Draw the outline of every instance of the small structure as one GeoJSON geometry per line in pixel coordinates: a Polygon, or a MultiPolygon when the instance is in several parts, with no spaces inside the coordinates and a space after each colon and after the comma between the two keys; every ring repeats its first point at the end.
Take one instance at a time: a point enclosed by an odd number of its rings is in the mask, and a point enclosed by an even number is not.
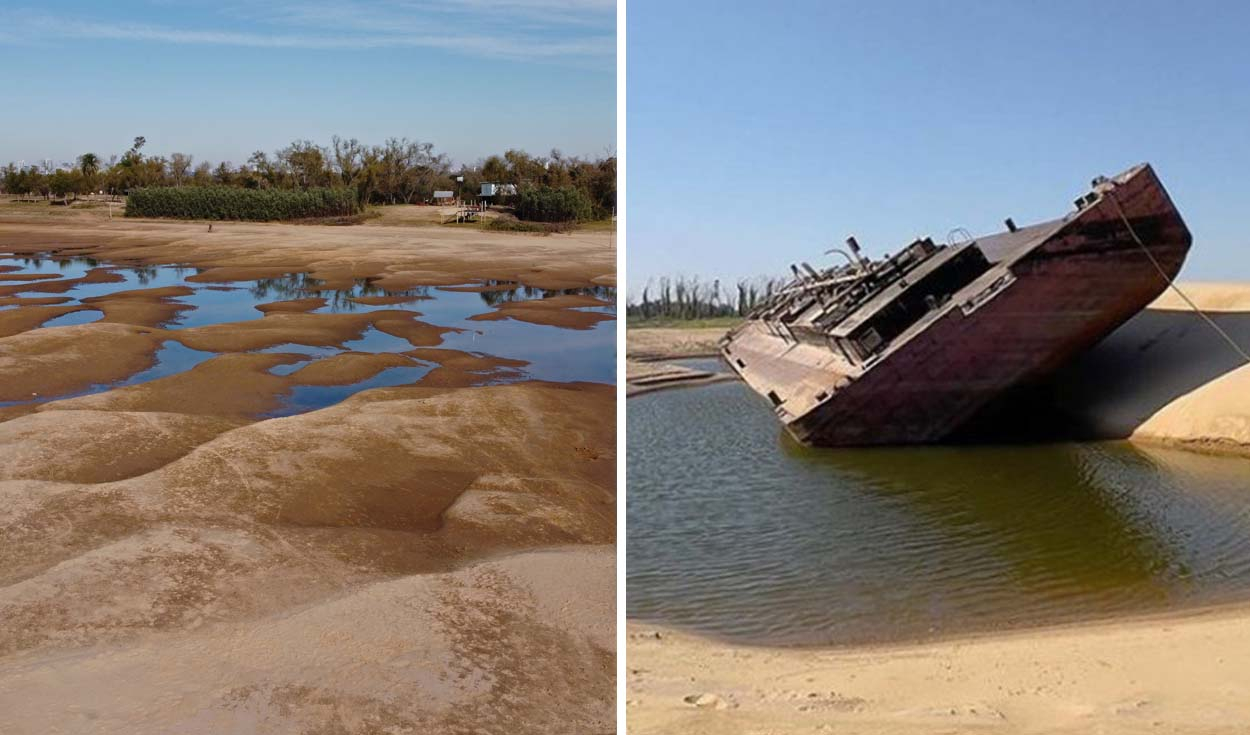
{"type": "Polygon", "coordinates": [[[516,184],[511,184],[482,183],[480,190],[480,197],[507,196],[516,195],[516,184]]]}
{"type": "Polygon", "coordinates": [[[433,198],[437,204],[446,204],[455,199],[455,194],[451,191],[442,191],[436,190],[433,194],[433,198]]]}

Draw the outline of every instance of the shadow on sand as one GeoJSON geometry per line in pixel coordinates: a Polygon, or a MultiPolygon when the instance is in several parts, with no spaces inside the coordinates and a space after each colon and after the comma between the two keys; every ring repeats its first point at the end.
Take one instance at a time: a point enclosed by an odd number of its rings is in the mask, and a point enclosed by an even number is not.
{"type": "MultiPolygon", "coordinates": [[[[1174,401],[1245,365],[1243,358],[1199,315],[1189,310],[1146,309],[1043,383],[1026,386],[1007,394],[983,411],[958,438],[965,442],[1001,442],[1128,437],[1150,417],[1174,401]]],[[[1208,312],[1208,316],[1239,345],[1250,348],[1250,311],[1208,312]]]]}

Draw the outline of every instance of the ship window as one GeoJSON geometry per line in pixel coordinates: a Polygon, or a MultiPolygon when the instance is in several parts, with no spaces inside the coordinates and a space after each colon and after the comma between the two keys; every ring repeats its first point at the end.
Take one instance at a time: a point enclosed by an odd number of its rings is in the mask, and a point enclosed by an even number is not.
{"type": "Polygon", "coordinates": [[[735,360],[737,364],[740,368],[744,368],[746,367],[744,361],[739,358],[735,360]]]}
{"type": "Polygon", "coordinates": [[[775,391],[769,391],[767,395],[771,402],[776,406],[780,406],[783,401],[775,391]]]}

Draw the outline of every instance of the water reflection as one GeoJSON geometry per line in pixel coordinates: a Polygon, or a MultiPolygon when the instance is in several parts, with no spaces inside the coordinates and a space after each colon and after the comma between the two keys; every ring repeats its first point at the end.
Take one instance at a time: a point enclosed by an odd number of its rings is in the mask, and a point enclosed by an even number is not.
{"type": "Polygon", "coordinates": [[[510,281],[487,280],[482,283],[483,289],[479,293],[482,302],[490,307],[509,302],[548,298],[561,295],[580,295],[592,297],[615,304],[615,287],[597,286],[567,289],[543,289],[524,285],[510,281]]]}

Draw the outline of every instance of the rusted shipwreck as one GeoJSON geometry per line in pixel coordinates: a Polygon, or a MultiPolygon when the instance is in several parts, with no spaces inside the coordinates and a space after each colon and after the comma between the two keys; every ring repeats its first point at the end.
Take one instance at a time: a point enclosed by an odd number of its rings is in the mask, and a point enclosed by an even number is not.
{"type": "Polygon", "coordinates": [[[1094,179],[1091,190],[1077,199],[1075,210],[1058,219],[1020,228],[1008,218],[1005,232],[943,244],[920,238],[894,255],[875,261],[863,257],[853,237],[847,241],[846,264],[819,271],[807,265],[792,268],[795,278],[721,340],[721,356],[749,386],[767,399],[788,431],[801,443],[829,446],[923,443],[947,440],[1007,389],[1038,381],[1107,335],[1158,296],[1179,271],[1192,242],[1191,235],[1152,168],[1144,163],[1114,177],[1094,179]]]}

